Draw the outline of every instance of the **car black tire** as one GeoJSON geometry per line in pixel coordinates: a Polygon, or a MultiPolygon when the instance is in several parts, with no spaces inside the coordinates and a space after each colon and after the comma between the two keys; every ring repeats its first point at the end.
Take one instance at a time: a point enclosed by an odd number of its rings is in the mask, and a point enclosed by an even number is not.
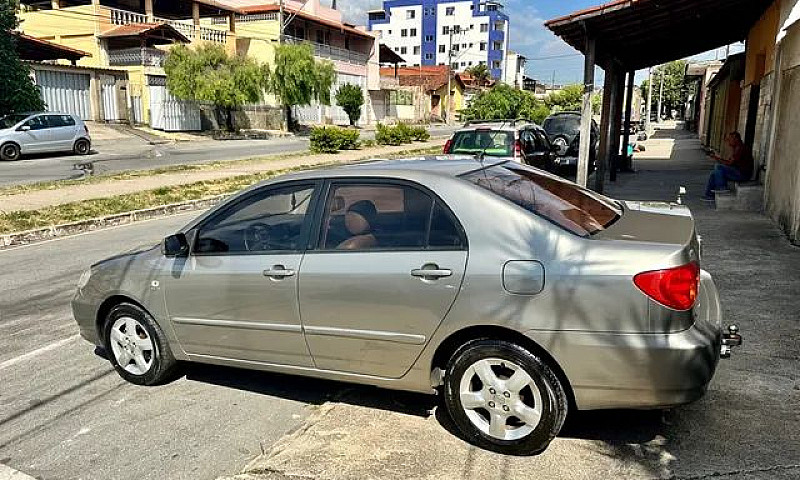
{"type": "Polygon", "coordinates": [[[19,159],[21,153],[20,148],[17,144],[8,142],[0,146],[0,160],[7,161],[15,161],[19,159]]]}
{"type": "Polygon", "coordinates": [[[568,400],[564,388],[557,376],[547,363],[529,350],[509,341],[490,339],[477,339],[467,343],[457,350],[450,359],[445,373],[443,393],[445,405],[450,416],[458,429],[469,442],[482,448],[504,454],[515,455],[535,455],[544,451],[560,431],[566,419],[568,408],[568,400]],[[522,368],[539,390],[541,399],[541,415],[538,423],[530,433],[518,439],[506,440],[493,437],[476,426],[470,418],[462,404],[460,392],[463,377],[472,366],[482,359],[504,360],[522,368]]]}
{"type": "Polygon", "coordinates": [[[75,142],[73,149],[74,153],[78,155],[88,155],[91,150],[91,142],[85,139],[80,139],[75,142]]]}
{"type": "Polygon", "coordinates": [[[120,303],[111,309],[106,318],[103,335],[108,359],[121,377],[130,383],[149,386],[166,383],[174,378],[177,371],[178,364],[167,342],[166,336],[151,315],[139,306],[129,303],[120,303]],[[112,329],[116,321],[125,318],[132,318],[146,331],[141,334],[150,338],[152,345],[151,364],[147,370],[140,374],[132,373],[121,366],[116,357],[111,342],[112,329]]]}

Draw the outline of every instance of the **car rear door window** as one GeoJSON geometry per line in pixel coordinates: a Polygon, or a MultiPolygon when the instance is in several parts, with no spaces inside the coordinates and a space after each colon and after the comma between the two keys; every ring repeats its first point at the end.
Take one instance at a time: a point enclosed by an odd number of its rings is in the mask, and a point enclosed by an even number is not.
{"type": "Polygon", "coordinates": [[[463,175],[463,178],[504,198],[532,213],[536,214],[573,233],[582,236],[588,236],[604,230],[622,215],[622,209],[615,201],[550,174],[521,165],[512,165],[504,164],[483,169],[463,175]]]}
{"type": "Polygon", "coordinates": [[[332,184],[326,204],[319,241],[320,248],[324,250],[396,250],[461,249],[464,243],[461,232],[449,211],[429,194],[413,186],[397,184],[346,184],[332,184]]]}
{"type": "Polygon", "coordinates": [[[201,227],[197,235],[194,251],[199,254],[230,254],[276,252],[296,252],[304,249],[309,223],[309,214],[315,188],[314,185],[302,185],[266,190],[253,194],[214,216],[201,227]]]}

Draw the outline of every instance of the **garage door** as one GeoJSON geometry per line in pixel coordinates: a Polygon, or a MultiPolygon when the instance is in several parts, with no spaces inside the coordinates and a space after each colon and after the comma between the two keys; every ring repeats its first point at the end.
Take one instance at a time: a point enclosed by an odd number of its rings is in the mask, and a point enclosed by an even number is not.
{"type": "Polygon", "coordinates": [[[197,103],[178,99],[170,94],[165,85],[165,77],[148,76],[149,85],[151,128],[167,131],[201,131],[200,109],[197,103]]]}
{"type": "Polygon", "coordinates": [[[90,97],[90,78],[89,74],[72,73],[60,71],[36,70],[35,74],[36,82],[40,89],[47,111],[70,113],[84,120],[92,120],[90,97]]]}

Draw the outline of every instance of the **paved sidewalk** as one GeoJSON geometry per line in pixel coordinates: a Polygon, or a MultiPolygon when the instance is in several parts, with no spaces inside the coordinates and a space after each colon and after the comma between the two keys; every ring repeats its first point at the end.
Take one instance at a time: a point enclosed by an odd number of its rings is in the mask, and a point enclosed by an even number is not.
{"type": "Polygon", "coordinates": [[[102,182],[72,185],[50,190],[38,190],[10,195],[0,195],[0,211],[30,211],[49,206],[100,198],[149,190],[161,187],[186,184],[272,170],[277,170],[306,165],[318,165],[333,162],[352,162],[360,159],[395,154],[399,152],[440,146],[444,144],[443,138],[430,141],[399,146],[367,148],[353,151],[343,151],[333,155],[320,154],[316,155],[277,155],[272,158],[266,156],[263,161],[245,162],[234,162],[221,168],[161,174],[123,179],[110,180],[102,182]]]}
{"type": "Polygon", "coordinates": [[[549,449],[537,457],[508,457],[482,451],[457,438],[447,417],[430,397],[318,381],[319,389],[337,399],[316,408],[304,427],[280,441],[270,452],[254,460],[236,480],[337,479],[612,479],[640,478],[782,480],[800,478],[800,366],[798,314],[800,310],[800,249],[791,246],[771,220],[759,214],[714,211],[699,199],[712,164],[700,151],[698,142],[682,131],[657,132],[647,155],[636,157],[636,174],[622,174],[607,193],[624,199],[675,200],[680,185],[688,187],[687,203],[696,217],[704,243],[703,267],[712,273],[720,288],[726,322],[739,324],[745,341],[729,360],[722,360],[708,394],[698,402],[666,412],[604,411],[575,413],[549,449]]]}

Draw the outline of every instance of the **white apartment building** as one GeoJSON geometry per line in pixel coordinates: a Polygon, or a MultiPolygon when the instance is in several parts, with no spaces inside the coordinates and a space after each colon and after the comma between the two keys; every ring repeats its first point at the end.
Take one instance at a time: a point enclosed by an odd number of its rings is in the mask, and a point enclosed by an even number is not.
{"type": "Polygon", "coordinates": [[[502,2],[495,0],[385,0],[382,9],[369,12],[369,30],[381,33],[381,41],[406,60],[406,65],[451,65],[455,71],[462,71],[469,67],[483,63],[488,67],[493,78],[504,81],[507,64],[509,29],[509,19],[502,2]]]}

